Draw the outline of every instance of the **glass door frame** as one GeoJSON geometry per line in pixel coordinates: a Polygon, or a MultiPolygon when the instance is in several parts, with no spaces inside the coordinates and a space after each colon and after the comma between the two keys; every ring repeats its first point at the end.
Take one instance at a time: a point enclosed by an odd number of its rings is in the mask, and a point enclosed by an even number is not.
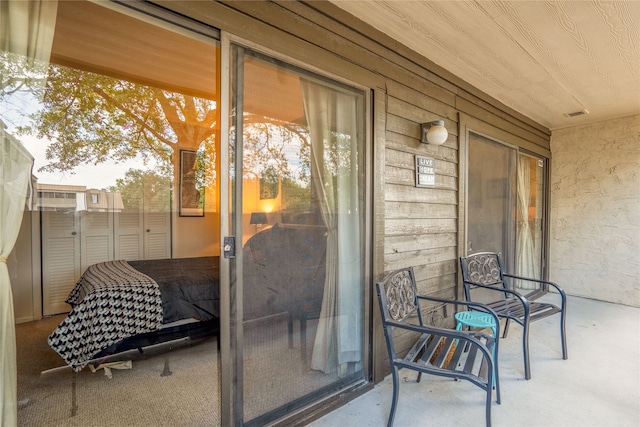
{"type": "Polygon", "coordinates": [[[372,306],[373,290],[373,243],[373,157],[372,134],[373,94],[370,88],[350,81],[237,36],[221,31],[220,85],[221,89],[220,124],[221,143],[220,156],[220,285],[221,289],[220,302],[220,334],[221,368],[220,372],[221,406],[221,424],[227,426],[242,426],[244,421],[243,372],[243,314],[235,309],[233,302],[242,298],[242,274],[237,273],[242,267],[242,222],[239,218],[242,214],[242,199],[231,193],[242,189],[242,152],[242,147],[236,147],[236,151],[232,153],[231,128],[239,123],[231,123],[233,89],[231,79],[232,70],[231,57],[233,44],[268,55],[292,65],[362,90],[365,96],[364,141],[364,207],[365,211],[364,226],[364,282],[362,299],[363,309],[363,359],[364,379],[332,395],[310,404],[313,409],[336,402],[344,402],[345,395],[356,396],[372,388],[373,350],[372,306]],[[235,241],[235,253],[231,258],[223,255],[226,237],[233,237],[235,241]]]}
{"type": "MultiPolygon", "coordinates": [[[[220,132],[221,136],[220,153],[220,248],[223,253],[225,237],[232,236],[230,196],[230,191],[232,178],[230,174],[230,160],[231,156],[230,143],[230,133],[231,125],[229,121],[231,105],[230,74],[230,41],[227,33],[221,30],[220,81],[221,92],[220,97],[220,132]]],[[[220,260],[220,350],[221,354],[220,385],[221,394],[220,399],[221,425],[228,426],[236,425],[235,403],[239,399],[234,394],[234,382],[235,362],[237,358],[232,356],[231,315],[231,259],[221,253],[220,260]]],[[[232,347],[237,349],[237,344],[232,347]]]]}

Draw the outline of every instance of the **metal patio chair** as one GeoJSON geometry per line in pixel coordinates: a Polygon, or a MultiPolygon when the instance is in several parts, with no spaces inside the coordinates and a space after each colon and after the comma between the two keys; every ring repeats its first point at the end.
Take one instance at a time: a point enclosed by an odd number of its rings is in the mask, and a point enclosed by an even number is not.
{"type": "Polygon", "coordinates": [[[525,376],[527,380],[531,378],[529,348],[529,335],[530,323],[560,313],[560,328],[563,359],[567,359],[566,328],[566,294],[556,283],[513,275],[505,273],[502,269],[502,254],[489,252],[481,252],[460,258],[465,295],[468,301],[481,302],[494,310],[499,317],[506,319],[503,338],[506,338],[510,321],[515,321],[523,327],[522,343],[523,347],[525,376]],[[535,301],[544,295],[548,294],[551,288],[557,292],[560,298],[560,304],[556,305],[549,303],[535,301]],[[518,281],[537,284],[536,288],[524,295],[514,289],[518,281]],[[483,292],[482,300],[478,295],[479,291],[483,292]]]}
{"type": "Polygon", "coordinates": [[[493,311],[480,304],[418,295],[413,270],[409,267],[392,272],[377,284],[377,293],[391,367],[393,384],[393,397],[387,425],[392,427],[397,407],[400,381],[399,370],[403,368],[418,371],[417,382],[420,382],[422,373],[470,381],[486,392],[485,418],[487,427],[491,425],[491,411],[492,389],[496,389],[496,401],[500,404],[500,395],[498,375],[498,361],[493,359],[492,353],[494,346],[497,354],[498,338],[478,331],[456,331],[452,315],[458,306],[488,313],[498,325],[499,319],[493,311]],[[443,323],[450,321],[452,329],[425,324],[426,304],[437,305],[431,312],[431,323],[443,323]],[[453,310],[446,309],[451,305],[453,310]]]}

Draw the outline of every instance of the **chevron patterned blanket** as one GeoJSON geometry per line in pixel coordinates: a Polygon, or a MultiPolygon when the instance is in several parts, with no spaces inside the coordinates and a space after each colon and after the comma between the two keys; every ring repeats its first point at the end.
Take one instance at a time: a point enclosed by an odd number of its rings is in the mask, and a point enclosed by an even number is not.
{"type": "Polygon", "coordinates": [[[123,260],[99,263],[88,267],[69,295],[66,301],[74,308],[48,338],[49,345],[76,371],[80,371],[92,357],[103,349],[127,337],[160,329],[163,322],[163,312],[161,292],[157,283],[148,276],[136,270],[123,260]]]}

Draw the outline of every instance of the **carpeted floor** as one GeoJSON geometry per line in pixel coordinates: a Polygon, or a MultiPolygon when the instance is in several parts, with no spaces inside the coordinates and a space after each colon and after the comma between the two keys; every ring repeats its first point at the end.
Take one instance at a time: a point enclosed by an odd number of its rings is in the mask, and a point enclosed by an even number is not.
{"type": "MultiPolygon", "coordinates": [[[[144,354],[133,352],[127,354],[132,360],[132,369],[111,369],[112,378],[107,377],[103,369],[93,372],[87,367],[77,373],[65,366],[63,360],[47,345],[47,337],[65,316],[61,315],[16,326],[18,367],[18,426],[110,426],[220,426],[219,375],[219,360],[216,338],[144,350],[144,354]]],[[[281,414],[309,402],[309,397],[321,395],[341,381],[336,374],[327,374],[309,369],[316,322],[309,322],[307,333],[307,355],[301,353],[299,325],[295,324],[292,347],[289,341],[287,318],[286,314],[244,323],[244,419],[258,421],[267,413],[281,414]]]]}
{"type": "Polygon", "coordinates": [[[149,349],[142,355],[133,353],[132,368],[124,370],[111,369],[112,378],[108,378],[103,369],[93,372],[87,367],[78,373],[65,366],[63,361],[47,344],[46,339],[64,316],[56,316],[39,321],[16,325],[18,369],[18,426],[219,426],[218,357],[216,339],[212,338],[187,345],[173,345],[171,349],[149,349]]]}

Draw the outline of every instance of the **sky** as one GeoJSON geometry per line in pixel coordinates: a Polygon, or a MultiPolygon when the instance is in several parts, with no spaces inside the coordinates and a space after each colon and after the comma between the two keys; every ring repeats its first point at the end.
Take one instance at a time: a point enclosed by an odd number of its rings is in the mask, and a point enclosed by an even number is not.
{"type": "Polygon", "coordinates": [[[30,93],[17,92],[5,99],[1,105],[0,118],[7,128],[7,132],[15,136],[34,157],[33,173],[36,177],[38,183],[66,185],[80,185],[88,188],[103,189],[116,184],[116,179],[124,177],[126,171],[132,168],[140,168],[141,162],[133,159],[120,163],[109,161],[96,165],[84,165],[77,167],[72,172],[59,172],[55,173],[45,172],[39,172],[38,169],[46,164],[46,150],[50,142],[30,135],[15,135],[15,128],[29,120],[29,113],[39,108],[39,102],[33,100],[30,93]]]}
{"type": "Polygon", "coordinates": [[[59,172],[55,173],[45,172],[39,172],[38,169],[46,164],[46,149],[49,144],[48,140],[42,140],[32,136],[20,136],[19,139],[25,147],[31,153],[34,158],[33,174],[36,176],[38,183],[73,185],[81,185],[90,188],[103,189],[116,184],[116,179],[124,177],[125,172],[132,168],[140,168],[140,162],[134,159],[121,163],[117,163],[110,161],[105,162],[98,165],[84,165],[74,168],[75,173],[65,172],[59,172]]]}

